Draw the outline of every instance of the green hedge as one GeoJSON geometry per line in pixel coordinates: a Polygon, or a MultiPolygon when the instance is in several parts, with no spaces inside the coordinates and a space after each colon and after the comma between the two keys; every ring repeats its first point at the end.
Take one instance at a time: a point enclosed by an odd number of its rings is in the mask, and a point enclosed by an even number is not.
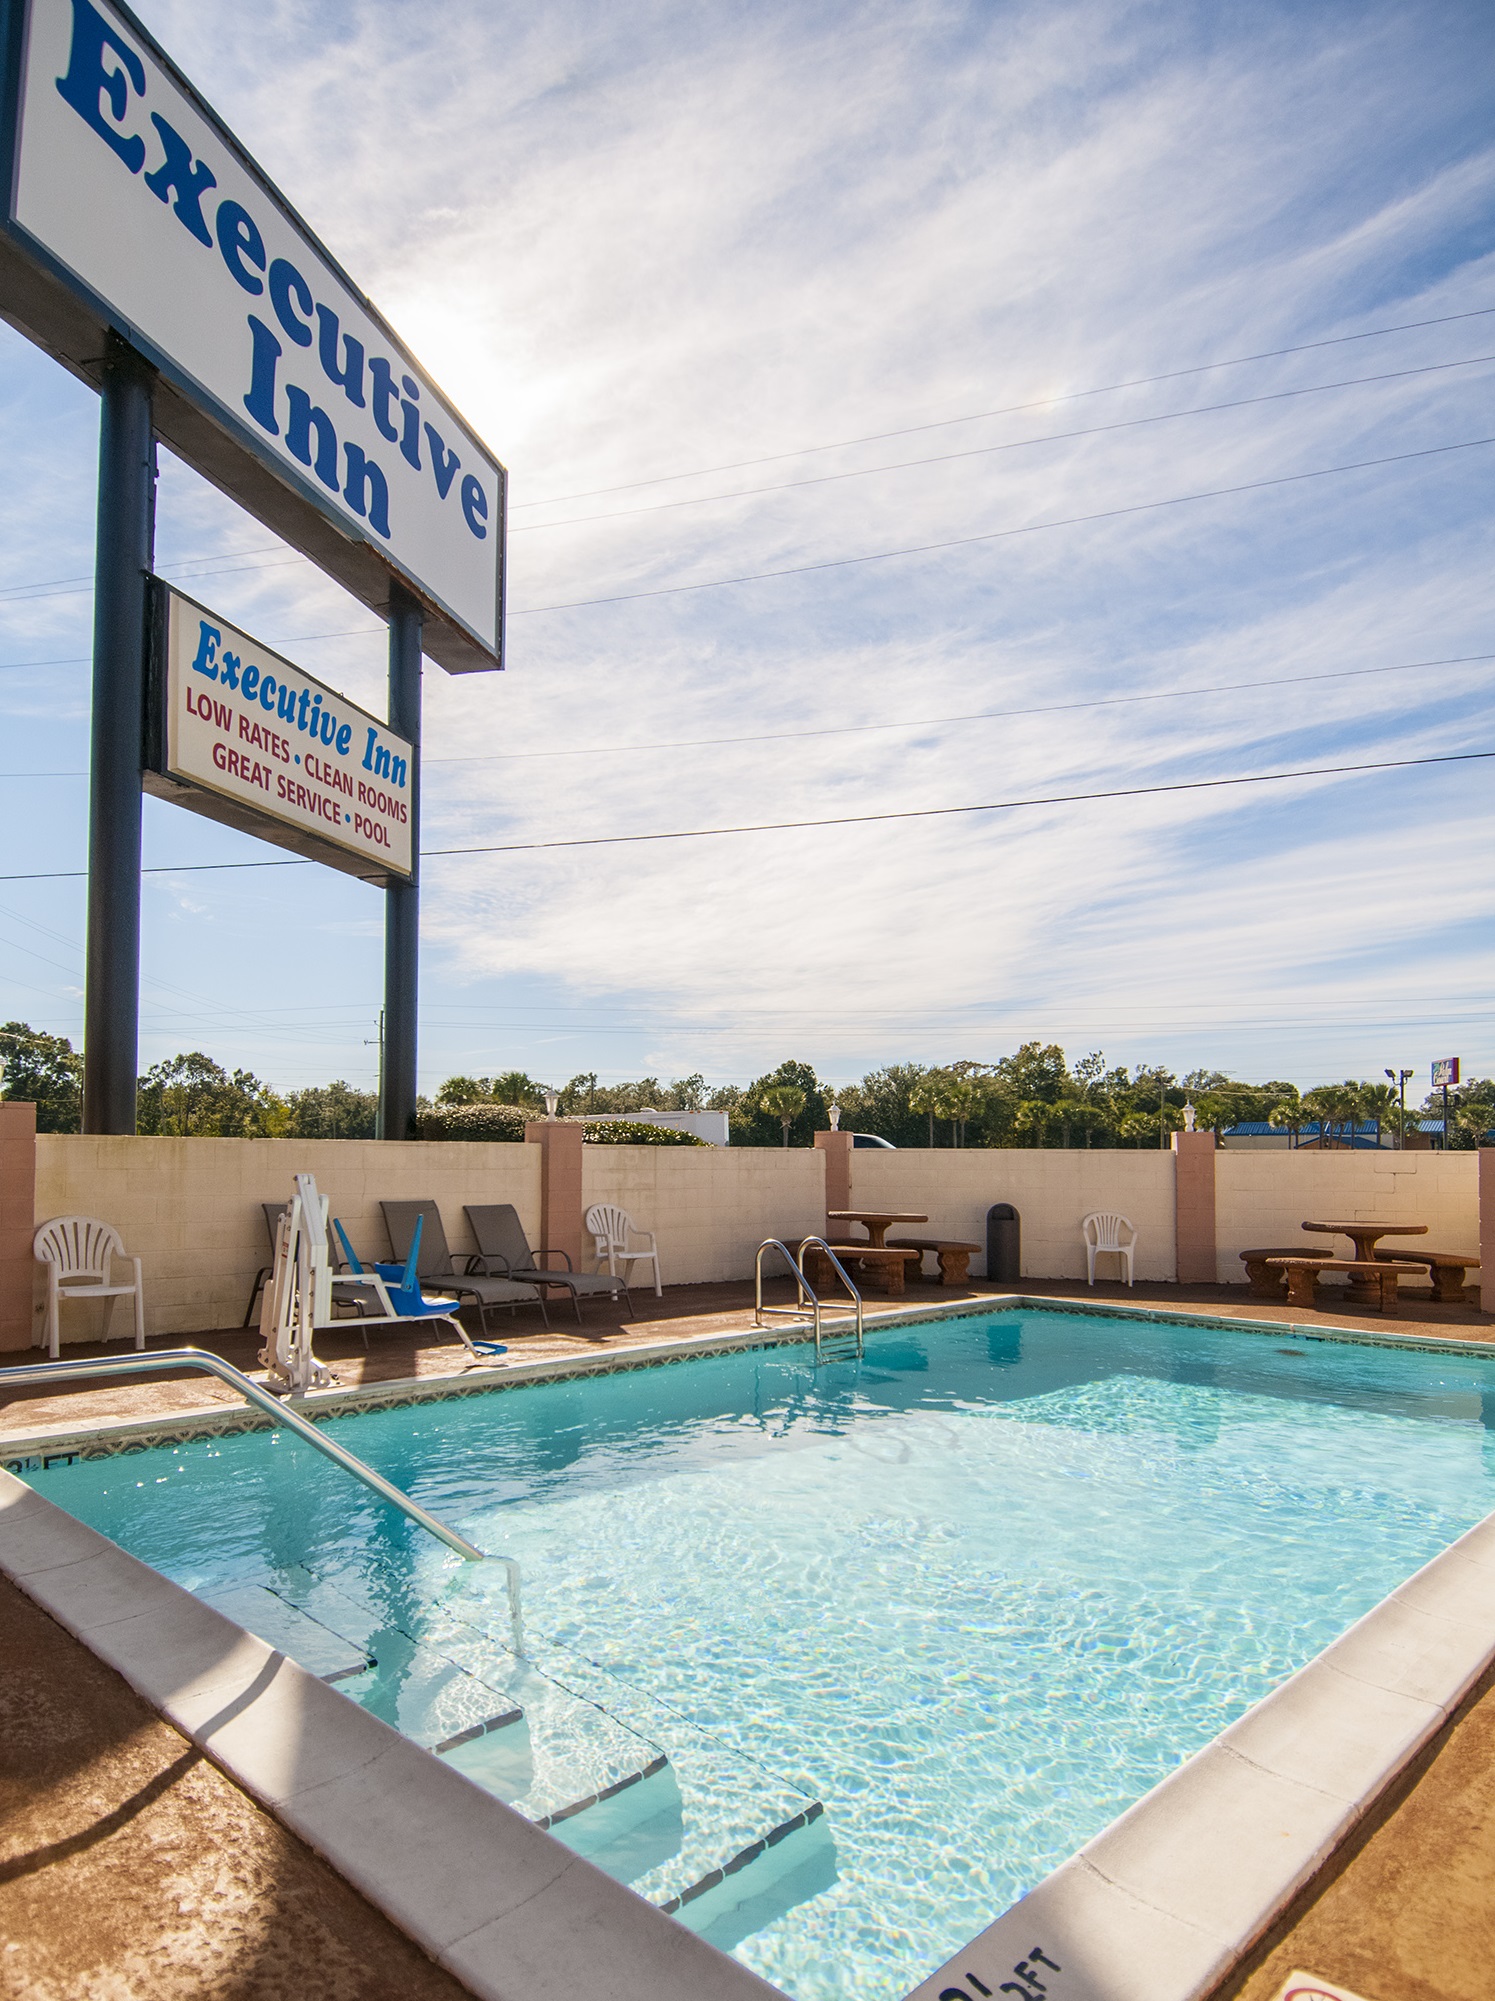
{"type": "MultiPolygon", "coordinates": [[[[542,1116],[519,1107],[487,1103],[434,1105],[421,1113],[417,1122],[418,1138],[431,1141],[523,1142],[526,1124],[542,1116]]],[[[636,1121],[587,1122],[571,1119],[565,1123],[582,1123],[585,1143],[624,1145],[700,1146],[708,1144],[695,1134],[636,1121]]]]}
{"type": "Polygon", "coordinates": [[[490,1103],[435,1105],[421,1112],[417,1121],[417,1136],[424,1140],[445,1140],[523,1142],[525,1123],[536,1115],[519,1108],[490,1103]]]}
{"type": "Polygon", "coordinates": [[[584,1139],[587,1143],[629,1145],[684,1146],[704,1146],[710,1144],[694,1133],[637,1121],[587,1123],[584,1130],[584,1139]]]}

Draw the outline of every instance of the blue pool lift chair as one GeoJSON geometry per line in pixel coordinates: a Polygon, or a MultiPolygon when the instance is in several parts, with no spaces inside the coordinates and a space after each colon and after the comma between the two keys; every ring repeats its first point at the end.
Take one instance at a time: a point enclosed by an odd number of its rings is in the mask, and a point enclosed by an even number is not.
{"type": "Polygon", "coordinates": [[[442,1320],[448,1324],[471,1354],[500,1355],[507,1352],[503,1344],[473,1341],[458,1319],[459,1301],[451,1297],[426,1297],[421,1290],[418,1269],[421,1230],[418,1225],[405,1264],[377,1264],[368,1272],[354,1252],[341,1221],[334,1218],[333,1226],[346,1257],[348,1269],[333,1280],[334,1288],[348,1292],[362,1287],[372,1298],[362,1317],[366,1323],[442,1320]]]}

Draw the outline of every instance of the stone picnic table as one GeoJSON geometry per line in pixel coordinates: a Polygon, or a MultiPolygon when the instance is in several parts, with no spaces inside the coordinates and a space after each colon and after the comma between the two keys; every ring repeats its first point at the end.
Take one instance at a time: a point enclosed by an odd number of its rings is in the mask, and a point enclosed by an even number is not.
{"type": "MultiPolygon", "coordinates": [[[[865,1252],[865,1260],[857,1266],[864,1278],[892,1296],[901,1296],[904,1291],[907,1265],[921,1263],[922,1253],[907,1249],[893,1249],[886,1245],[886,1230],[894,1223],[928,1221],[927,1214],[909,1212],[868,1211],[827,1211],[828,1222],[860,1223],[868,1232],[866,1242],[848,1237],[845,1242],[832,1244],[831,1249],[845,1263],[850,1263],[865,1252]]],[[[811,1250],[808,1255],[812,1284],[830,1283],[831,1268],[821,1252],[811,1250]]]]}
{"type": "Polygon", "coordinates": [[[928,1221],[928,1214],[911,1212],[863,1211],[827,1211],[828,1220],[862,1224],[867,1230],[869,1245],[873,1248],[885,1248],[887,1228],[896,1223],[916,1223],[928,1221]]]}
{"type": "MultiPolygon", "coordinates": [[[[1356,1221],[1317,1222],[1305,1221],[1301,1226],[1305,1232],[1348,1236],[1354,1245],[1354,1261],[1369,1263],[1377,1259],[1376,1245],[1380,1238],[1422,1236],[1428,1234],[1429,1226],[1419,1224],[1375,1222],[1361,1219],[1356,1221]]],[[[1374,1282],[1363,1274],[1351,1273],[1348,1280],[1349,1292],[1369,1296],[1376,1289],[1374,1282]]],[[[1415,1260],[1416,1252],[1409,1249],[1407,1255],[1415,1260]]]]}

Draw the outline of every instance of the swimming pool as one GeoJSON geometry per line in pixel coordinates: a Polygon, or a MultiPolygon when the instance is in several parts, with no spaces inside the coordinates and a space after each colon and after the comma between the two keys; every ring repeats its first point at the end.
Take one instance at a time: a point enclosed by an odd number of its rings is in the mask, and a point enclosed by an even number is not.
{"type": "Polygon", "coordinates": [[[480,1544],[522,1561],[532,1661],[508,1653],[502,1576],[454,1558],[287,1435],[256,1434],[75,1464],[28,1477],[52,1499],[252,1626],[802,2000],[898,1995],[1495,1503],[1495,1360],[1249,1332],[1218,1325],[1012,1310],[872,1333],[863,1363],[816,1368],[804,1347],[774,1347],[340,1420],[338,1438],[480,1544]]]}

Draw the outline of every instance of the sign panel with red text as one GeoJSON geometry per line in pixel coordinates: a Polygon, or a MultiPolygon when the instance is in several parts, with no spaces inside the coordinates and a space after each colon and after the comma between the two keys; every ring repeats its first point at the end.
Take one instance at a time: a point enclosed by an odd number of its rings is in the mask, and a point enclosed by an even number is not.
{"type": "Polygon", "coordinates": [[[145,785],[156,794],[305,856],[376,882],[409,878],[413,871],[411,832],[415,755],[412,745],[374,717],[210,611],[155,579],[151,718],[147,732],[145,785]]]}

